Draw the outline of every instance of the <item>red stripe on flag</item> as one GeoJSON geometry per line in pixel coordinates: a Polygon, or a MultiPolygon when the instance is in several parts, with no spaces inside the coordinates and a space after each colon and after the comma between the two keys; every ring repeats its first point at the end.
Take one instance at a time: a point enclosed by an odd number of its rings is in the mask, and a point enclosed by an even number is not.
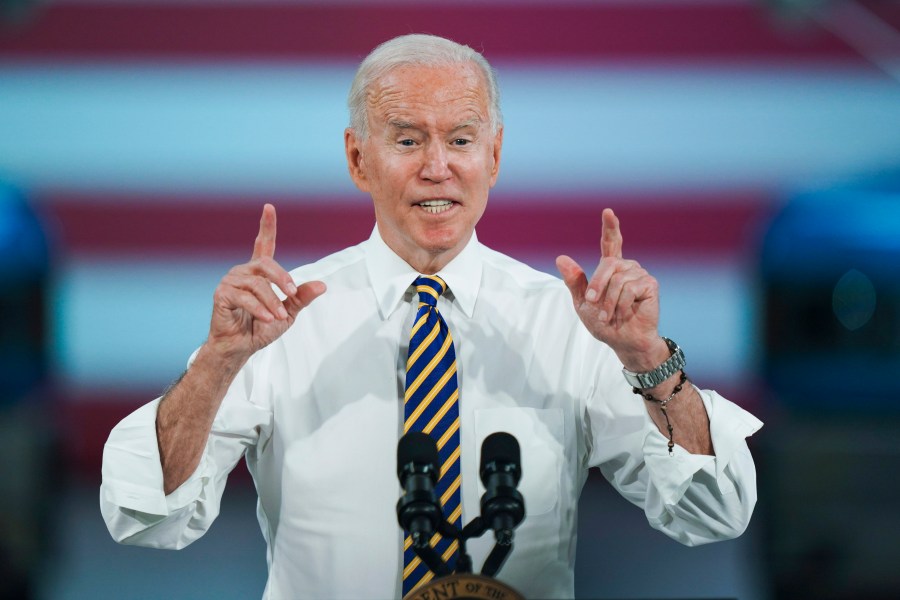
{"type": "Polygon", "coordinates": [[[790,23],[778,20],[759,3],[739,4],[606,4],[547,5],[506,3],[422,4],[309,5],[284,3],[120,4],[56,4],[35,8],[35,13],[15,26],[0,24],[0,56],[14,57],[167,58],[258,58],[343,57],[357,61],[380,42],[401,34],[421,31],[447,36],[484,51],[489,58],[553,59],[578,57],[618,61],[630,59],[826,59],[860,59],[855,50],[811,20],[790,23]]]}
{"type": "MultiPolygon", "coordinates": [[[[619,198],[607,196],[561,199],[529,199],[524,202],[494,198],[477,228],[479,239],[491,247],[514,256],[593,252],[599,247],[600,213],[605,206],[615,209],[620,218],[629,254],[640,255],[712,254],[718,257],[744,255],[756,245],[759,226],[772,213],[773,197],[763,192],[730,192],[717,194],[707,192],[646,198],[619,198]]],[[[56,195],[42,199],[41,206],[59,235],[63,250],[80,254],[173,255],[249,255],[256,235],[263,200],[217,201],[213,198],[108,197],[56,195]]],[[[369,202],[361,197],[356,201],[341,200],[330,203],[284,200],[275,202],[278,218],[278,249],[310,255],[324,255],[367,239],[374,225],[374,214],[369,202]]]]}
{"type": "MultiPolygon", "coordinates": [[[[99,482],[103,447],[113,427],[132,411],[161,394],[158,390],[108,390],[85,390],[67,395],[63,393],[54,408],[60,438],[61,456],[68,470],[89,481],[99,482]]],[[[764,390],[758,382],[732,381],[720,385],[705,381],[701,385],[710,389],[715,389],[726,397],[754,413],[760,414],[763,409],[764,390]]],[[[229,483],[236,479],[240,481],[250,479],[242,460],[229,478],[229,483]]]]}

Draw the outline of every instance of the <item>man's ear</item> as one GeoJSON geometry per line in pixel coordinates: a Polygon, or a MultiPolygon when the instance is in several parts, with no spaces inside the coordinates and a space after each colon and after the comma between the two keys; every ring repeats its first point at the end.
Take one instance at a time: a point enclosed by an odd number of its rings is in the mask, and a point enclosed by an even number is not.
{"type": "Polygon", "coordinates": [[[490,186],[493,187],[496,182],[497,177],[499,173],[501,155],[503,138],[503,127],[500,126],[495,136],[492,156],[493,154],[493,164],[491,170],[490,186]]]}
{"type": "Polygon", "coordinates": [[[345,128],[345,151],[349,173],[355,185],[362,191],[368,193],[369,189],[368,180],[366,174],[365,163],[362,150],[362,141],[355,130],[351,128],[345,128]]]}

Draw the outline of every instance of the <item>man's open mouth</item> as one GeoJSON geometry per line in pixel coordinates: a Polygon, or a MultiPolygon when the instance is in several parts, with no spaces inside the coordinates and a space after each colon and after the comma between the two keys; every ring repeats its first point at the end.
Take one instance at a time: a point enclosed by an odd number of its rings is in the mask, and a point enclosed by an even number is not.
{"type": "Polygon", "coordinates": [[[428,200],[417,204],[431,214],[438,214],[447,211],[453,206],[454,202],[450,200],[428,200]]]}

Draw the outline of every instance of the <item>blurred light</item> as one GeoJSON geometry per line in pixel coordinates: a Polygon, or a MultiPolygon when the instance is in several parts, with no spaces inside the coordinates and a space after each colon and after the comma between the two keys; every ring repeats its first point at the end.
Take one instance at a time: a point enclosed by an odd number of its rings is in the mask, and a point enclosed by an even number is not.
{"type": "Polygon", "coordinates": [[[876,302],[876,291],[872,282],[866,275],[855,269],[851,269],[844,274],[834,288],[832,303],[834,312],[841,324],[850,331],[856,330],[869,322],[875,312],[876,302]]]}

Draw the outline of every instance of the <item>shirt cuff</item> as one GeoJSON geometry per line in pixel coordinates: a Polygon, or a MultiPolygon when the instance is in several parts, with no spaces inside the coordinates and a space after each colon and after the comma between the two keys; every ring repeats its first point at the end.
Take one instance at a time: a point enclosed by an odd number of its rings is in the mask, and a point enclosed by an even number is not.
{"type": "Polygon", "coordinates": [[[200,496],[208,467],[208,461],[205,453],[194,473],[180,486],[167,496],[164,492],[162,470],[156,433],[156,415],[159,398],[140,408],[128,416],[113,429],[104,449],[102,473],[101,495],[104,500],[119,507],[153,515],[166,516],[185,507],[200,496]]]}
{"type": "Polygon", "coordinates": [[[748,412],[710,390],[698,390],[709,417],[711,435],[715,456],[693,455],[676,443],[671,456],[668,451],[668,439],[663,436],[648,415],[643,450],[651,481],[659,492],[664,504],[670,506],[678,503],[690,485],[695,473],[704,469],[714,475],[721,494],[734,491],[734,484],[725,471],[735,453],[746,446],[745,439],[762,427],[762,422],[748,412]]]}

